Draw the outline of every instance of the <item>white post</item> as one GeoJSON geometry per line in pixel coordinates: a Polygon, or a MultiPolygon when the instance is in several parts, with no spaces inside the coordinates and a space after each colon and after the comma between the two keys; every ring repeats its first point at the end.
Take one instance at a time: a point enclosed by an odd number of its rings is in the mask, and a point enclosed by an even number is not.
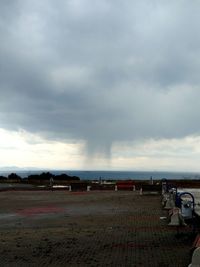
{"type": "Polygon", "coordinates": [[[91,186],[87,186],[87,191],[90,191],[91,186]]]}
{"type": "Polygon", "coordinates": [[[71,192],[72,191],[71,184],[69,187],[69,191],[71,192]]]}
{"type": "Polygon", "coordinates": [[[142,187],[140,190],[140,195],[142,195],[143,194],[142,187]]]}
{"type": "Polygon", "coordinates": [[[133,185],[133,191],[137,190],[135,189],[135,185],[133,185]]]}
{"type": "Polygon", "coordinates": [[[198,266],[200,261],[200,247],[197,247],[194,251],[192,257],[192,261],[190,265],[187,266],[189,267],[189,266],[193,267],[198,266]]]}
{"type": "Polygon", "coordinates": [[[117,185],[115,185],[115,191],[118,191],[117,185]]]}

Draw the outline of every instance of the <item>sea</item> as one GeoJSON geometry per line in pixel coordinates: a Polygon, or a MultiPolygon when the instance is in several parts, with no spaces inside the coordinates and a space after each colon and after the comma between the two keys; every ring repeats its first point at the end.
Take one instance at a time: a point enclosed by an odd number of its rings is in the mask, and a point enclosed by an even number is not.
{"type": "Polygon", "coordinates": [[[6,176],[6,177],[11,173],[15,173],[21,177],[21,178],[25,178],[29,176],[30,175],[36,174],[40,174],[43,172],[50,172],[55,175],[64,174],[64,173],[71,176],[77,176],[82,180],[126,180],[130,179],[135,180],[146,180],[153,179],[157,180],[164,179],[200,179],[200,173],[196,172],[176,172],[154,171],[93,171],[87,170],[89,171],[75,170],[26,170],[20,171],[22,170],[15,170],[17,171],[11,170],[13,171],[0,171],[0,175],[6,176]]]}

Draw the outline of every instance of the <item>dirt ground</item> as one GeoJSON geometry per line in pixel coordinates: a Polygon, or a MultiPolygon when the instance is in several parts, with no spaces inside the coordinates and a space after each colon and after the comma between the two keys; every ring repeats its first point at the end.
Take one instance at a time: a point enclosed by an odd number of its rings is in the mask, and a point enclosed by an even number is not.
{"type": "Polygon", "coordinates": [[[111,266],[133,266],[137,267],[141,266],[164,267],[187,267],[191,258],[190,250],[192,245],[192,240],[190,235],[191,229],[186,227],[184,234],[177,238],[175,229],[168,226],[166,220],[159,219],[167,214],[161,208],[160,196],[156,195],[146,195],[140,196],[138,192],[120,191],[116,192],[110,191],[77,192],[59,191],[9,191],[0,193],[0,266],[111,266]]]}

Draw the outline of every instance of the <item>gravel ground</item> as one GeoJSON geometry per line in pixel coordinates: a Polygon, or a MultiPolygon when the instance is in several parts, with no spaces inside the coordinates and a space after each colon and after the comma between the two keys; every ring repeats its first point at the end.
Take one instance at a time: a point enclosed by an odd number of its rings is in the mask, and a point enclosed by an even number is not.
{"type": "Polygon", "coordinates": [[[166,216],[166,212],[161,209],[160,195],[146,195],[140,196],[138,192],[121,191],[115,192],[94,192],[42,191],[8,191],[0,193],[0,266],[88,266],[133,266],[137,267],[141,266],[164,267],[185,267],[189,264],[191,256],[190,251],[192,244],[191,234],[191,229],[186,227],[183,234],[177,238],[176,234],[176,229],[169,227],[166,220],[161,220],[160,217],[166,216]]]}

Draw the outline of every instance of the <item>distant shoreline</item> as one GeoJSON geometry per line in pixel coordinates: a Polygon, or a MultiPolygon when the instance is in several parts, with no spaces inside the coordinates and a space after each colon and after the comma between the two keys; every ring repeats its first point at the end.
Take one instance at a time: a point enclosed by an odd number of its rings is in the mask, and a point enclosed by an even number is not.
{"type": "Polygon", "coordinates": [[[101,179],[106,180],[125,180],[129,179],[136,180],[148,180],[152,177],[155,180],[159,180],[165,178],[170,180],[174,179],[179,180],[196,180],[200,179],[200,172],[184,172],[152,171],[86,171],[58,170],[52,171],[54,170],[22,170],[24,171],[19,170],[13,171],[15,170],[8,170],[6,171],[0,171],[0,175],[6,176],[6,177],[11,173],[15,173],[21,177],[22,178],[28,177],[29,175],[33,175],[40,174],[43,172],[50,172],[55,175],[66,174],[71,176],[75,176],[80,177],[81,180],[97,180],[101,179]]]}

